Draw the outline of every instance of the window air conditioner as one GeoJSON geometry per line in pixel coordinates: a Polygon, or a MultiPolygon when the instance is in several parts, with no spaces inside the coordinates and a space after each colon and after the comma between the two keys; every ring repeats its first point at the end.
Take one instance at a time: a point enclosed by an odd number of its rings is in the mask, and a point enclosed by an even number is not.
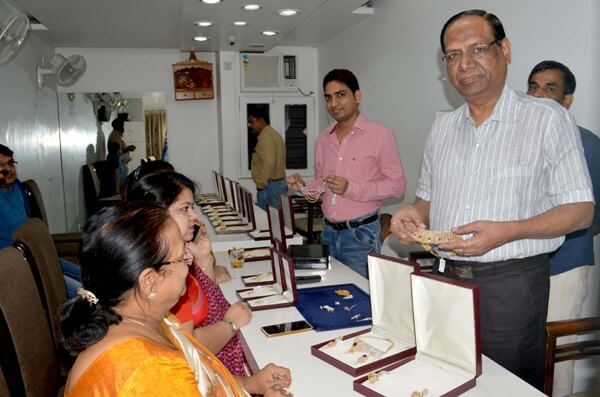
{"type": "Polygon", "coordinates": [[[297,67],[295,55],[248,53],[241,53],[240,66],[241,64],[241,91],[285,91],[290,90],[295,91],[297,88],[297,67]]]}

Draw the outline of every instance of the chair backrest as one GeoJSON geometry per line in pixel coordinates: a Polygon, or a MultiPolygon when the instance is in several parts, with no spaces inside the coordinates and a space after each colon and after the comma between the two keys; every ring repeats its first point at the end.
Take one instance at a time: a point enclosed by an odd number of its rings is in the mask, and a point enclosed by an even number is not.
{"type": "Polygon", "coordinates": [[[22,183],[24,187],[25,193],[29,200],[30,205],[31,217],[39,218],[48,226],[48,220],[44,205],[43,200],[40,189],[35,181],[30,178],[22,183]]]}
{"type": "Polygon", "coordinates": [[[0,362],[10,394],[1,393],[2,387],[0,385],[0,393],[4,395],[37,397],[57,395],[60,387],[60,364],[49,326],[43,319],[44,315],[41,301],[36,289],[35,282],[29,267],[21,253],[13,248],[6,248],[0,251],[0,278],[4,285],[0,290],[0,344],[2,351],[0,362]]]}
{"type": "Polygon", "coordinates": [[[93,164],[87,164],[82,166],[83,182],[84,194],[84,198],[86,209],[89,215],[93,214],[97,209],[97,201],[100,190],[100,181],[97,175],[96,170],[93,164]]]}
{"type": "Polygon", "coordinates": [[[600,317],[593,317],[579,319],[548,322],[546,325],[547,335],[546,352],[544,374],[544,387],[543,392],[548,396],[552,397],[553,385],[553,379],[555,363],[564,361],[577,360],[597,355],[600,356],[600,338],[597,333],[595,339],[588,339],[584,340],[557,346],[557,338],[570,335],[578,335],[600,331],[600,317]]]}
{"type": "Polygon", "coordinates": [[[41,220],[33,218],[28,220],[13,233],[13,239],[15,247],[22,252],[28,263],[36,283],[46,315],[47,322],[53,332],[56,346],[58,347],[58,340],[57,336],[58,326],[56,315],[58,309],[67,299],[66,289],[63,275],[60,266],[57,252],[51,236],[47,228],[41,220]]]}

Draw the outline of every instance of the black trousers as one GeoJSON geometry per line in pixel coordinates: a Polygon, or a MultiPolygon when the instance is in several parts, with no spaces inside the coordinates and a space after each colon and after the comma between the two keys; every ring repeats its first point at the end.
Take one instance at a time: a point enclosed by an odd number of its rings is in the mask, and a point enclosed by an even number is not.
{"type": "MultiPolygon", "coordinates": [[[[447,265],[443,275],[450,278],[470,282],[479,286],[482,352],[487,356],[533,386],[541,390],[543,386],[543,371],[545,351],[546,333],[545,327],[547,314],[549,294],[549,255],[539,255],[533,257],[521,259],[522,265],[515,269],[513,265],[511,270],[502,273],[502,262],[496,262],[495,274],[478,276],[475,269],[472,278],[460,278],[447,267],[466,265],[477,269],[477,263],[452,261],[451,265],[447,265]]],[[[480,263],[480,265],[491,265],[488,263],[480,263]]]]}

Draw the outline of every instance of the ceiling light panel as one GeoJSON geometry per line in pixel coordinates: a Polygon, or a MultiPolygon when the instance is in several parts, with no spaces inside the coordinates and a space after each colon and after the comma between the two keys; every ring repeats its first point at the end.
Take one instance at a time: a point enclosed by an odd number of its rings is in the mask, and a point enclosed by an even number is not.
{"type": "Polygon", "coordinates": [[[200,42],[204,42],[209,40],[209,38],[205,36],[198,36],[194,37],[194,40],[200,42]]]}
{"type": "Polygon", "coordinates": [[[247,26],[248,24],[248,22],[244,21],[234,21],[233,24],[235,26],[247,26]]]}
{"type": "Polygon", "coordinates": [[[279,32],[278,31],[270,30],[264,30],[266,31],[262,31],[261,34],[267,36],[274,36],[279,34],[279,32]]]}
{"type": "Polygon", "coordinates": [[[250,11],[254,11],[258,10],[262,8],[262,6],[258,4],[245,4],[241,7],[245,10],[250,11]]]}
{"type": "Polygon", "coordinates": [[[201,27],[208,27],[214,25],[214,23],[210,21],[198,21],[194,23],[194,24],[201,27]]]}
{"type": "Polygon", "coordinates": [[[208,4],[216,4],[221,2],[223,0],[201,0],[203,3],[208,4]]]}
{"type": "Polygon", "coordinates": [[[281,9],[276,12],[276,13],[281,16],[294,16],[299,14],[300,12],[299,10],[295,9],[281,9]]]}

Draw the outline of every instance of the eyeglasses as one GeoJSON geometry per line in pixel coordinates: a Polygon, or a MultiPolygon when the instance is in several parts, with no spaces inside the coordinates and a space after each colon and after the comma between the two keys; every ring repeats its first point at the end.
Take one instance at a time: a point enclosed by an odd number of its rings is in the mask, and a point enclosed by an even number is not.
{"type": "Polygon", "coordinates": [[[12,160],[7,161],[9,162],[3,163],[5,162],[0,162],[0,168],[9,167],[15,167],[13,166],[19,162],[12,160]]]}
{"type": "MultiPolygon", "coordinates": [[[[473,59],[479,58],[487,54],[492,46],[502,41],[497,39],[487,44],[477,44],[467,49],[466,53],[473,59]]],[[[458,63],[462,59],[464,52],[462,51],[450,51],[443,55],[442,59],[446,65],[450,66],[458,63]]]]}
{"type": "Polygon", "coordinates": [[[158,263],[156,266],[158,267],[163,266],[174,265],[172,264],[182,263],[182,262],[189,266],[192,264],[193,260],[193,255],[189,252],[185,251],[187,252],[181,257],[175,260],[158,263]]]}

